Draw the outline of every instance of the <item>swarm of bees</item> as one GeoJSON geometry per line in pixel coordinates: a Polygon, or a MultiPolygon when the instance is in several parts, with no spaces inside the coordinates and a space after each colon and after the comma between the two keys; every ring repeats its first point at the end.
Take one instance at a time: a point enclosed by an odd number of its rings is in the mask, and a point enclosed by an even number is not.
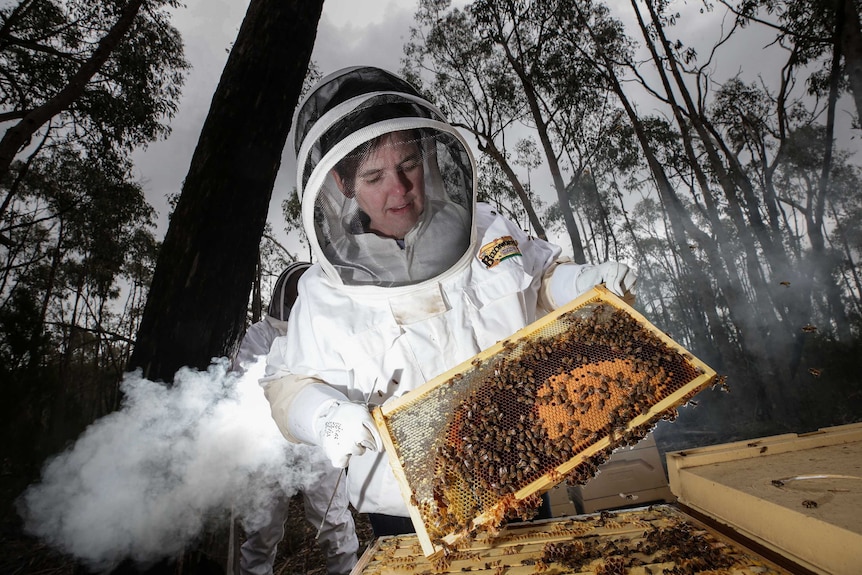
{"type": "Polygon", "coordinates": [[[685,403],[709,381],[710,377],[658,413],[651,408],[705,373],[684,350],[673,348],[626,311],[599,302],[561,315],[549,333],[502,343],[502,352],[485,360],[473,360],[469,369],[452,377],[451,384],[466,390],[450,407],[443,432],[433,446],[434,475],[427,489],[412,492],[411,504],[418,508],[431,541],[446,548],[445,536],[474,537],[476,529],[495,532],[505,520],[533,518],[541,503],[540,492],[565,479],[569,484],[585,484],[616,447],[633,444],[643,438],[659,418],[674,419],[677,406],[685,403]],[[524,488],[535,483],[537,487],[525,495],[524,488]],[[603,440],[604,448],[595,448],[603,440]]]}

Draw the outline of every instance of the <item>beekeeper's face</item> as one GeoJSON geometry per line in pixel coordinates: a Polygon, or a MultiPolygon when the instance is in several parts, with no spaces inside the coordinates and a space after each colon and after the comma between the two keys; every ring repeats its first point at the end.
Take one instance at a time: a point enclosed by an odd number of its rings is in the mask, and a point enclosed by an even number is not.
{"type": "Polygon", "coordinates": [[[338,186],[345,195],[355,194],[356,202],[370,220],[369,231],[387,237],[402,239],[417,222],[424,209],[425,200],[423,160],[420,147],[411,131],[383,134],[360,162],[351,182],[345,182],[336,171],[333,175],[338,186]]]}

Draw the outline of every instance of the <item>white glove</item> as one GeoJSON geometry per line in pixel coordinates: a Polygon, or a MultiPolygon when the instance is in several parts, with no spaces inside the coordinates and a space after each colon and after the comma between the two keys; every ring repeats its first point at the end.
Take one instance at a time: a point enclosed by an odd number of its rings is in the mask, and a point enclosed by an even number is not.
{"type": "Polygon", "coordinates": [[[361,405],[350,402],[333,402],[314,426],[319,439],[319,445],[334,467],[345,468],[352,455],[362,455],[367,448],[379,452],[384,448],[372,417],[367,409],[361,405]]]}
{"type": "Polygon", "coordinates": [[[635,271],[622,263],[610,261],[594,266],[584,267],[575,280],[575,288],[578,296],[584,293],[596,285],[603,283],[612,293],[622,297],[635,286],[637,278],[635,271]]]}

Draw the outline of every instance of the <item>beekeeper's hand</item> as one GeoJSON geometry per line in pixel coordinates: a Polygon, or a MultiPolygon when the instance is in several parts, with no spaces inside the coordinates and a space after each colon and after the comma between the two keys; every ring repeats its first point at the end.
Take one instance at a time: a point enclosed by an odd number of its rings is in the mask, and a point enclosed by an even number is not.
{"type": "Polygon", "coordinates": [[[367,408],[359,404],[347,401],[331,403],[316,421],[315,430],[319,439],[319,445],[334,467],[343,468],[347,466],[351,456],[363,454],[368,449],[380,452],[383,448],[382,443],[374,422],[367,408]]]}
{"type": "Polygon", "coordinates": [[[634,287],[637,279],[635,271],[623,263],[611,261],[596,265],[585,266],[575,280],[575,288],[578,296],[584,293],[596,285],[604,283],[609,290],[618,296],[622,297],[634,287]]]}

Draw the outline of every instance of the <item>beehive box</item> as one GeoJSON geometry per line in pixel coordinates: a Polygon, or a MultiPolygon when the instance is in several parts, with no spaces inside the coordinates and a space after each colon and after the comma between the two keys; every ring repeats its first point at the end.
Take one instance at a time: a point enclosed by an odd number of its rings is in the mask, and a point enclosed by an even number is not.
{"type": "Polygon", "coordinates": [[[633,443],[645,435],[659,418],[674,418],[678,407],[714,379],[716,374],[604,287],[600,286],[414,391],[375,410],[373,414],[410,513],[422,550],[431,557],[480,530],[494,531],[506,517],[530,518],[540,503],[540,495],[565,479],[572,484],[585,483],[615,447],[633,443]]]}
{"type": "Polygon", "coordinates": [[[666,504],[645,508],[580,516],[530,523],[509,524],[495,537],[484,534],[435,559],[424,557],[417,535],[404,535],[379,538],[366,550],[353,570],[351,575],[430,575],[440,573],[469,573],[487,575],[553,575],[576,573],[603,575],[625,574],[636,575],[682,574],[787,575],[786,571],[746,548],[705,526],[693,518],[666,504]]]}
{"type": "Polygon", "coordinates": [[[661,457],[653,436],[649,434],[634,446],[617,449],[606,462],[599,467],[598,474],[583,485],[569,487],[570,494],[578,513],[592,513],[603,510],[627,507],[639,507],[658,502],[672,502],[676,500],[670,490],[661,457]]]}
{"type": "Polygon", "coordinates": [[[862,423],[830,428],[807,434],[789,434],[669,453],[667,457],[670,486],[680,503],[722,523],[732,530],[813,572],[840,575],[857,575],[862,572],[862,423]]]}

